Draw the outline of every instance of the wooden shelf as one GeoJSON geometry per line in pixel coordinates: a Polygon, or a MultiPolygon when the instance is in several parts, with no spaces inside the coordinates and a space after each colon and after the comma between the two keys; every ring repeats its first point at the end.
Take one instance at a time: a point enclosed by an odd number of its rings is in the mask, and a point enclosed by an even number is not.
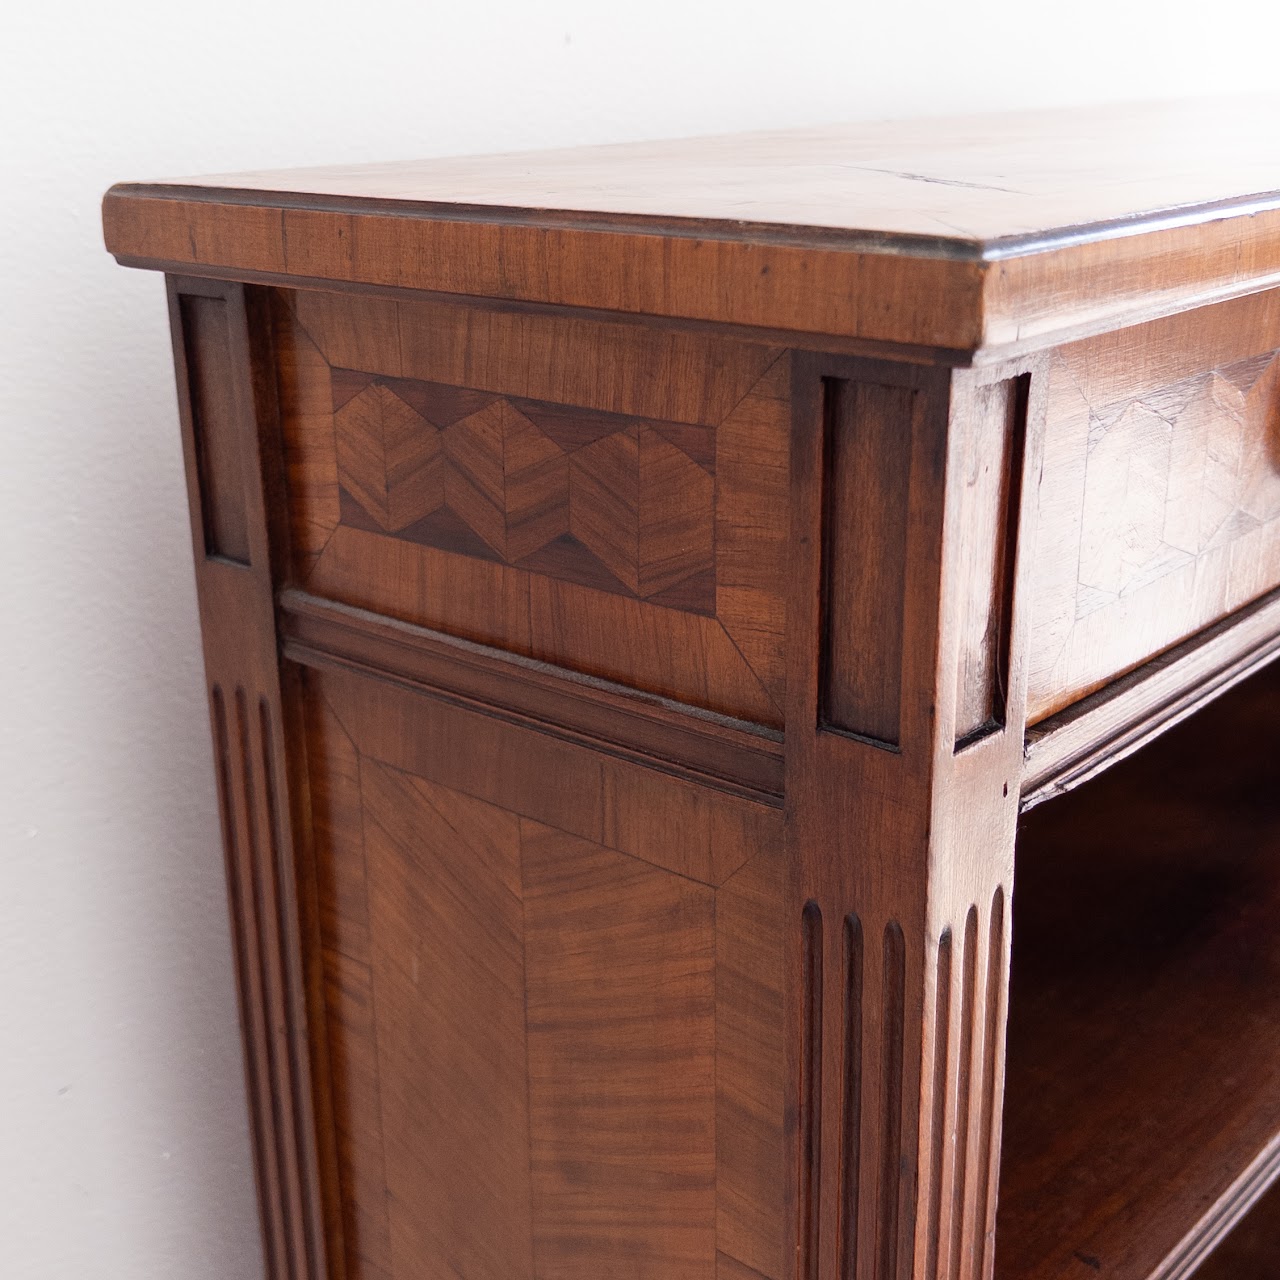
{"type": "Polygon", "coordinates": [[[1018,843],[1006,1098],[996,1260],[997,1280],[1164,1280],[1189,1275],[1280,1172],[1280,756],[1280,676],[1270,667],[1080,790],[1050,802],[1024,818],[1018,843]]]}

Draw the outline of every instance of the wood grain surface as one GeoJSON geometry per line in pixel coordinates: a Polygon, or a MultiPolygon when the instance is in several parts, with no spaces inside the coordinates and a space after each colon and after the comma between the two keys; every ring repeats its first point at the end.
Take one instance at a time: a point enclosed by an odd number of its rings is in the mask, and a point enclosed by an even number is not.
{"type": "Polygon", "coordinates": [[[266,1266],[273,1277],[323,1275],[332,1238],[322,1193],[322,1166],[328,1152],[328,1102],[323,1060],[311,1058],[306,1009],[319,1001],[318,973],[305,964],[302,937],[313,915],[304,875],[298,883],[296,852],[308,828],[306,792],[297,755],[285,747],[293,735],[291,688],[279,669],[272,583],[281,566],[275,552],[288,515],[264,297],[237,285],[175,277],[167,285],[224,854],[256,1181],[266,1266]]]}
{"type": "Polygon", "coordinates": [[[298,579],[314,593],[764,725],[782,723],[790,360],[779,349],[693,335],[662,335],[631,326],[324,293],[300,293],[276,298],[283,430],[292,491],[292,542],[298,579]]]}
{"type": "Polygon", "coordinates": [[[1280,277],[1280,98],[1102,108],[949,121],[907,121],[503,157],[240,175],[116,187],[103,206],[108,248],[125,262],[182,268],[197,264],[251,278],[299,277],[708,321],[967,352],[1038,345],[1275,284],[1280,277]]]}
{"type": "Polygon", "coordinates": [[[748,223],[938,238],[962,243],[1035,237],[1173,210],[1194,218],[1196,207],[1275,192],[1280,155],[1274,98],[1125,104],[961,117],[912,119],[526,153],[216,175],[174,183],[230,191],[305,195],[435,205],[697,219],[698,223],[748,223]]]}
{"type": "Polygon", "coordinates": [[[339,1114],[337,1178],[350,1275],[396,1277],[554,1275],[714,1276],[718,1255],[781,1278],[782,1233],[775,1200],[783,1162],[780,892],[780,814],[726,797],[717,811],[693,789],[634,766],[603,775],[596,756],[510,729],[368,678],[312,671],[307,678],[321,968],[327,977],[328,1048],[339,1114]],[[438,740],[460,715],[462,750],[438,740]]]}
{"type": "Polygon", "coordinates": [[[1050,425],[1040,483],[1040,527],[1034,583],[1030,720],[1036,722],[1271,589],[1280,571],[1280,294],[1261,295],[1061,348],[1051,359],[1048,376],[1050,425]]]}
{"type": "Polygon", "coordinates": [[[1182,1280],[1280,1170],[1275,862],[1279,675],[1258,675],[1280,649],[1280,110],[1263,100],[824,128],[783,134],[115,187],[103,204],[107,244],[122,262],[167,270],[266,1271],[276,1280],[1182,1280]]]}
{"type": "Polygon", "coordinates": [[[990,524],[981,501],[962,500],[968,490],[1010,494],[1010,521],[1030,529],[1035,512],[1020,471],[1037,469],[1044,422],[1042,397],[1029,396],[1011,427],[1003,399],[989,388],[1027,374],[1018,366],[976,376],[861,361],[796,361],[792,540],[799,550],[791,585],[785,790],[792,954],[788,999],[791,1086],[798,1100],[797,1157],[787,1204],[799,1280],[849,1276],[862,1280],[932,1275],[974,1280],[991,1275],[1009,941],[1008,915],[1026,686],[1025,617],[1012,611],[1004,722],[957,750],[969,713],[956,688],[987,632],[960,624],[964,600],[1014,598],[1030,562],[1016,555],[975,561],[965,550],[990,524]],[[866,469],[849,462],[879,452],[872,476],[894,476],[894,485],[865,482],[866,469]],[[979,478],[1012,466],[1020,472],[990,485],[979,478]]]}

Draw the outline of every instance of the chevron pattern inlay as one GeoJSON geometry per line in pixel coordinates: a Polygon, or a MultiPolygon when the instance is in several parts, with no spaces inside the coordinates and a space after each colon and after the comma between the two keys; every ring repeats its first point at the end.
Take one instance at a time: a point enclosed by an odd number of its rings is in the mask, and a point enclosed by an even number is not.
{"type": "Polygon", "coordinates": [[[659,421],[485,393],[453,386],[333,369],[332,376],[342,523],[689,611],[710,614],[715,610],[714,512],[715,431],[710,427],[659,421]]]}

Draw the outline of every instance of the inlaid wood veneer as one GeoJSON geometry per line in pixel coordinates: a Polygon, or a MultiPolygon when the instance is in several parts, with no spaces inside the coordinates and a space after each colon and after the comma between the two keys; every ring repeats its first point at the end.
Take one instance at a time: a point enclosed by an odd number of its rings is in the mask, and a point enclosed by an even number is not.
{"type": "Polygon", "coordinates": [[[1205,1061],[1246,1063],[1252,1081],[1272,1078],[1275,1007],[1232,977],[1226,953],[1270,957],[1257,903],[1234,922],[1211,832],[1230,827],[1258,868],[1280,823],[1246,679],[1280,651],[1280,108],[1253,101],[852,127],[536,155],[122,185],[105,197],[106,243],[122,262],[167,273],[267,1272],[272,1280],[1021,1280],[1170,1280],[1188,1274],[1280,1170],[1272,1112],[1241,1097],[1220,1108],[1196,1079],[1197,1035],[1170,1010],[1183,981],[1197,1010],[1240,996],[1246,1013],[1210,1018],[1221,1039],[1261,1027],[1246,1055],[1217,1042],[1205,1061]],[[1143,937],[1116,943],[1116,904],[1144,899],[1141,878],[1110,889],[1099,848],[1155,876],[1166,834],[1173,878],[1199,866],[1206,892],[1177,896],[1200,959],[1139,985],[1143,937]],[[1152,768],[1091,778],[1144,745],[1226,691],[1212,749],[1253,790],[1201,786],[1173,747],[1152,768]],[[1180,1132],[1213,1139],[1213,1159],[1161,1159],[1140,1125],[1144,1080],[1181,1090],[1180,1132]],[[1105,1075],[1068,1064],[1099,1043],[1125,1067],[1126,1132],[1109,1133],[1105,1075]],[[1075,918],[1118,970],[1094,973],[1048,934],[1075,918]],[[1069,1142],[1037,1108],[1036,1083],[1073,1107],[1069,1142]],[[1158,785],[1175,786],[1181,831],[1161,834],[1158,785]],[[1020,836],[1019,811],[1084,783],[1076,800],[1045,806],[1020,836]],[[1022,864],[1052,848],[1063,883],[1022,864]],[[1049,1008],[1076,1049],[1055,1050],[1049,1008]]]}

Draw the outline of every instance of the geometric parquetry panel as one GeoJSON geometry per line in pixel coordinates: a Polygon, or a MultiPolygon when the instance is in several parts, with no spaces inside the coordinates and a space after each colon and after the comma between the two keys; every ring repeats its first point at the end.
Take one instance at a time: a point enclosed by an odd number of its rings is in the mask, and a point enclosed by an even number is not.
{"type": "Polygon", "coordinates": [[[1090,412],[1076,615],[1077,619],[1119,600],[1280,518],[1280,459],[1276,455],[1280,422],[1271,422],[1280,389],[1280,353],[1268,353],[1176,382],[1144,396],[1090,412]]]}
{"type": "Polygon", "coordinates": [[[331,376],[342,524],[508,565],[693,613],[714,615],[716,605],[715,546],[715,431],[712,427],[651,420],[425,382],[333,368],[331,376]]]}
{"type": "Polygon", "coordinates": [[[1051,355],[1045,380],[1046,414],[1030,604],[1028,723],[1039,722],[1268,592],[1280,570],[1280,325],[1266,294],[1150,322],[1124,334],[1069,342],[1051,355]]]}
{"type": "Polygon", "coordinates": [[[792,360],[788,350],[702,332],[669,332],[569,315],[545,315],[458,303],[305,291],[272,294],[278,392],[287,476],[292,563],[298,585],[324,598],[751,722],[780,728],[785,704],[785,605],[788,564],[792,360]]]}

